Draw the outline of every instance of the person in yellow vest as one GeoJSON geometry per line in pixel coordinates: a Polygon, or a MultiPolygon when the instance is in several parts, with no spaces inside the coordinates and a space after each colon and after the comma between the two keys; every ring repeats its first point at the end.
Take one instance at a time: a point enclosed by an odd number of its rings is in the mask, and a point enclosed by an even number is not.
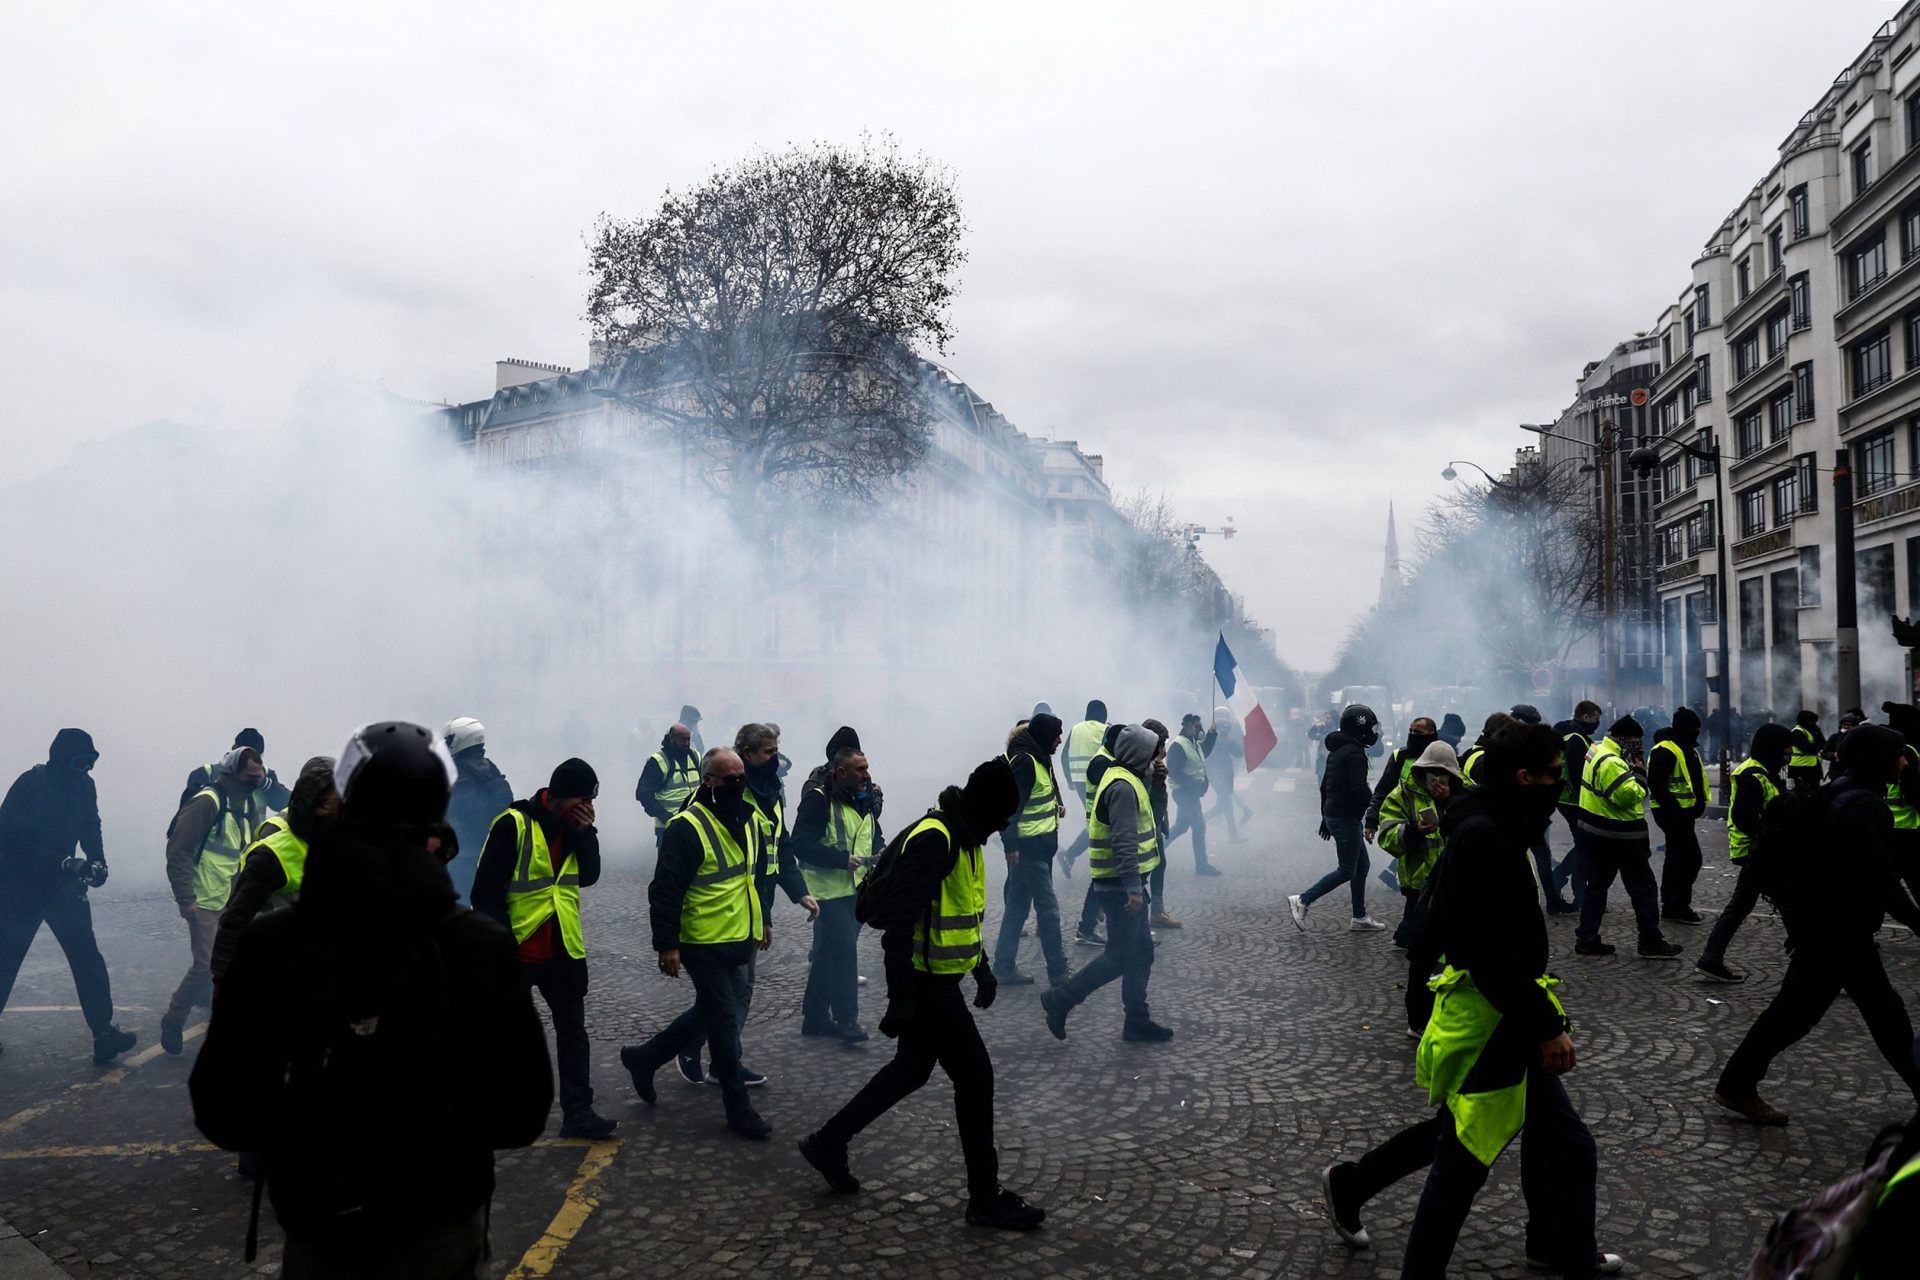
{"type": "Polygon", "coordinates": [[[1443,846],[1439,823],[1456,792],[1466,790],[1453,749],[1435,739],[1427,743],[1419,757],[1407,762],[1405,779],[1390,791],[1378,810],[1377,838],[1380,849],[1394,858],[1397,884],[1404,901],[1403,918],[1393,937],[1394,946],[1406,952],[1420,923],[1418,905],[1423,888],[1443,846]]]}
{"type": "Polygon", "coordinates": [[[1886,799],[1894,824],[1891,851],[1895,868],[1915,900],[1920,902],[1920,708],[1888,701],[1882,707],[1888,718],[1887,725],[1902,736],[1907,764],[1898,781],[1887,788],[1886,799]]]}
{"type": "Polygon", "coordinates": [[[861,1188],[848,1163],[849,1145],[858,1134],[928,1082],[937,1064],[952,1081],[956,1124],[966,1167],[969,1224],[1028,1231],[1042,1225],[1046,1212],[1001,1186],[994,1135],[993,1064],[961,990],[961,980],[971,973],[978,984],[973,1005],[984,1010],[993,1004],[998,988],[985,953],[986,841],[1006,828],[1020,800],[1007,761],[992,759],[975,768],[964,788],[948,787],[940,793],[938,807],[907,829],[894,852],[889,901],[905,905],[910,924],[889,917],[882,935],[889,988],[889,1008],[881,1030],[899,1038],[895,1055],[841,1110],[799,1144],[800,1153],[838,1193],[854,1193],[861,1188]]]}
{"type": "Polygon", "coordinates": [[[1564,744],[1550,727],[1515,721],[1484,740],[1480,786],[1455,803],[1448,815],[1448,844],[1436,887],[1432,922],[1448,965],[1431,983],[1437,1002],[1416,1054],[1415,1078],[1437,1110],[1432,1118],[1409,1128],[1355,1161],[1330,1164],[1321,1175],[1328,1211],[1339,1238],[1355,1249],[1372,1246],[1359,1211],[1381,1189],[1431,1165],[1408,1235],[1400,1274],[1408,1280],[1442,1280],[1475,1198],[1500,1155],[1516,1137],[1524,1136],[1527,1267],[1580,1280],[1624,1270],[1624,1260],[1596,1246],[1597,1145],[1559,1080],[1578,1063],[1570,1024],[1549,971],[1550,939],[1528,847],[1554,812],[1560,796],[1564,744]]]}
{"type": "Polygon", "coordinates": [[[1757,840],[1762,836],[1764,815],[1783,791],[1782,773],[1791,758],[1793,746],[1787,726],[1771,723],[1761,725],[1754,733],[1747,759],[1731,771],[1732,796],[1726,817],[1729,856],[1739,870],[1732,897],[1721,912],[1696,963],[1695,971],[1712,980],[1730,983],[1744,981],[1744,976],[1725,965],[1725,954],[1733,936],[1760,898],[1762,874],[1752,854],[1757,840]]]}
{"type": "Polygon", "coordinates": [[[1791,746],[1786,775],[1796,791],[1818,788],[1822,780],[1822,754],[1828,742],[1819,725],[1819,717],[1817,711],[1802,708],[1791,731],[1791,746]]]}
{"type": "Polygon", "coordinates": [[[1675,923],[1698,926],[1705,919],[1692,908],[1692,892],[1703,862],[1696,826],[1710,796],[1705,763],[1698,746],[1702,725],[1701,717],[1690,707],[1680,706],[1673,713],[1671,728],[1656,732],[1647,765],[1647,791],[1653,818],[1664,836],[1665,852],[1660,883],[1661,919],[1675,923]]]}
{"type": "Polygon", "coordinates": [[[1643,751],[1644,729],[1632,716],[1622,716],[1587,753],[1579,796],[1582,855],[1588,878],[1576,933],[1575,953],[1585,956],[1614,955],[1615,948],[1601,939],[1600,930],[1610,887],[1617,876],[1622,881],[1631,902],[1638,929],[1637,954],[1644,959],[1676,959],[1682,948],[1666,940],[1660,927],[1657,886],[1650,867],[1651,849],[1645,818],[1647,793],[1643,751]]]}
{"type": "Polygon", "coordinates": [[[755,951],[771,940],[758,887],[764,854],[760,827],[746,798],[745,768],[739,753],[718,747],[704,754],[700,787],[669,823],[648,891],[652,943],[661,973],[676,980],[684,970],[693,987],[693,1005],[647,1042],[622,1048],[620,1058],[639,1097],[649,1105],[656,1104],[655,1072],[678,1055],[690,1038],[704,1037],[712,1054],[711,1070],[720,1087],[728,1128],[746,1138],[765,1142],[774,1130],[751,1104],[741,1066],[741,1036],[751,992],[749,973],[755,951]]]}
{"type": "Polygon", "coordinates": [[[796,816],[790,841],[809,890],[821,908],[814,924],[812,959],[802,1003],[802,1035],[837,1038],[850,1045],[870,1038],[859,1022],[857,948],[860,924],[854,913],[854,894],[884,843],[879,826],[880,800],[856,732],[843,726],[829,742],[829,763],[808,777],[796,816]]]}
{"type": "Polygon", "coordinates": [[[1049,713],[1036,714],[1009,742],[1007,752],[1020,802],[1014,820],[1001,835],[1007,863],[1003,917],[994,954],[994,974],[1001,983],[1012,986],[1032,985],[1035,979],[1016,968],[1020,934],[1031,912],[1050,986],[1065,980],[1068,969],[1061,928],[1059,908],[1052,879],[1060,818],[1065,809],[1051,760],[1062,739],[1061,721],[1049,713]]]}
{"type": "Polygon", "coordinates": [[[1159,744],[1157,735],[1143,726],[1128,725],[1116,733],[1112,748],[1114,759],[1103,774],[1089,813],[1090,842],[1089,873],[1106,918],[1106,944],[1101,954],[1062,984],[1041,995],[1048,1031],[1064,1041],[1069,1013],[1096,991],[1117,978],[1122,981],[1123,1040],[1159,1043],[1173,1038],[1173,1030],[1152,1020],[1147,994],[1155,947],[1149,926],[1149,878],[1162,859],[1160,836],[1147,783],[1159,744]]]}
{"type": "MultiPolygon", "coordinates": [[[[1060,779],[1078,800],[1073,811],[1084,816],[1088,789],[1088,768],[1099,753],[1108,727],[1108,709],[1104,700],[1094,699],[1087,702],[1084,720],[1075,724],[1067,733],[1061,753],[1060,779]]],[[[1061,854],[1062,867],[1070,874],[1073,864],[1087,850],[1088,838],[1084,827],[1061,854]]]]}
{"type": "Polygon", "coordinates": [[[166,855],[168,881],[180,915],[189,925],[191,964],[175,990],[159,1027],[163,1051],[175,1055],[182,1053],[185,1021],[194,1006],[209,1006],[213,990],[211,960],[220,921],[244,852],[255,838],[255,830],[268,815],[261,790],[266,774],[259,752],[248,746],[231,749],[217,766],[212,783],[194,794],[176,815],[169,833],[166,855]]]}
{"type": "Polygon", "coordinates": [[[644,812],[653,818],[657,853],[668,820],[692,795],[699,785],[700,757],[693,747],[693,732],[685,723],[675,723],[663,737],[660,749],[649,758],[642,769],[635,795],[644,812]]]}
{"type": "Polygon", "coordinates": [[[473,909],[507,926],[514,934],[526,979],[547,1004],[554,1027],[563,1137],[597,1139],[611,1135],[619,1124],[595,1113],[585,1008],[589,977],[580,906],[581,891],[598,883],[602,865],[594,808],[599,783],[593,767],[578,757],[563,761],[551,774],[548,787],[512,805],[492,823],[474,875],[471,896],[473,909]]]}
{"type": "Polygon", "coordinates": [[[308,849],[316,831],[339,815],[340,800],[334,784],[334,758],[320,755],[305,762],[290,792],[286,812],[261,823],[236,875],[226,908],[222,913],[209,963],[216,984],[225,973],[241,933],[261,913],[290,905],[298,898],[308,849]]]}
{"type": "Polygon", "coordinates": [[[1210,787],[1207,762],[1218,742],[1217,728],[1206,728],[1198,714],[1189,713],[1183,716],[1180,733],[1168,743],[1167,761],[1170,787],[1176,818],[1165,838],[1166,846],[1190,831],[1197,876],[1217,876],[1223,873],[1207,858],[1206,827],[1203,799],[1210,787]]]}
{"type": "Polygon", "coordinates": [[[1872,1211],[1847,1260],[1853,1269],[1853,1280],[1901,1280],[1912,1275],[1920,1245],[1920,1113],[1915,1114],[1894,1137],[1885,1135],[1875,1141],[1876,1148],[1887,1142],[1887,1178],[1874,1202],[1872,1211]]]}

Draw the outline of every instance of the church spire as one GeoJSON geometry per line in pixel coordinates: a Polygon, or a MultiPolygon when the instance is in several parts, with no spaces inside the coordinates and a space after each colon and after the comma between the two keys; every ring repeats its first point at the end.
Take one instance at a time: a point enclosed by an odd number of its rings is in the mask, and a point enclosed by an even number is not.
{"type": "Polygon", "coordinates": [[[1398,604],[1406,588],[1399,555],[1394,509],[1390,499],[1383,569],[1380,586],[1379,607],[1383,610],[1398,604]]]}

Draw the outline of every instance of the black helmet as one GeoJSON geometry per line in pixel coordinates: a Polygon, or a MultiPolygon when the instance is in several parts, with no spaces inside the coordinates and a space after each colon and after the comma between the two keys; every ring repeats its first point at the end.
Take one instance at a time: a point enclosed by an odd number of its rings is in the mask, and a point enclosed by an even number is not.
{"type": "Polygon", "coordinates": [[[443,821],[457,770],[441,738],[422,726],[398,721],[369,724],[356,732],[342,751],[334,773],[345,819],[360,824],[425,828],[443,821]]]}
{"type": "Polygon", "coordinates": [[[1364,746],[1372,746],[1378,739],[1378,718],[1369,706],[1362,704],[1350,704],[1342,711],[1338,729],[1364,746]]]}

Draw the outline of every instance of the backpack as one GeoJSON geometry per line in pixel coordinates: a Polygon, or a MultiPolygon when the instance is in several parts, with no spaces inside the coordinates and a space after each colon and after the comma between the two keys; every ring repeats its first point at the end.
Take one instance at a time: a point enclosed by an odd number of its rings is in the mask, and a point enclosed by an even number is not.
{"type": "Polygon", "coordinates": [[[1743,1280],[1852,1280],[1857,1270],[1856,1250],[1892,1170],[1898,1167],[1896,1152],[1912,1144],[1903,1140],[1904,1129],[1897,1125],[1883,1130],[1870,1148],[1867,1167],[1831,1185],[1776,1218],[1764,1242],[1743,1274],[1743,1280]]]}
{"type": "MultiPolygon", "coordinates": [[[[932,911],[932,899],[941,878],[933,875],[923,856],[908,857],[904,852],[909,836],[920,826],[916,820],[895,834],[874,861],[855,895],[855,913],[857,921],[883,933],[910,927],[932,911]]],[[[928,810],[926,817],[942,817],[938,809],[928,810]]]]}

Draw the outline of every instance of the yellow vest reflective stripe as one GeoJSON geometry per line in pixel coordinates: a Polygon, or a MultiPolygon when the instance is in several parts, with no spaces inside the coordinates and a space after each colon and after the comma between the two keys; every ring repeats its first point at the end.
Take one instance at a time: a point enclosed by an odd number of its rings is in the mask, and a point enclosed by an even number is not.
{"type": "Polygon", "coordinates": [[[1429,812],[1436,823],[1439,815],[1438,806],[1429,792],[1416,781],[1409,780],[1396,785],[1381,805],[1376,839],[1380,848],[1395,857],[1397,877],[1404,888],[1417,890],[1425,885],[1444,845],[1438,836],[1422,838],[1415,825],[1423,812],[1429,812]]]}
{"type": "MultiPolygon", "coordinates": [[[[1899,780],[1887,785],[1885,796],[1888,806],[1892,813],[1895,828],[1905,830],[1920,829],[1920,809],[1907,800],[1903,784],[1899,780]]],[[[1905,776],[1916,779],[1914,785],[1920,786],[1920,755],[1913,746],[1907,745],[1903,748],[1908,758],[1908,764],[1905,776]]]]}
{"type": "Polygon", "coordinates": [[[745,823],[747,845],[743,848],[724,824],[702,804],[695,802],[674,815],[668,824],[685,823],[695,831],[703,848],[703,859],[683,899],[679,937],[683,943],[698,945],[759,940],[762,930],[755,874],[761,855],[760,828],[756,821],[745,823]]]}
{"type": "MultiPolygon", "coordinates": [[[[1033,766],[1033,784],[1025,804],[1016,815],[1017,835],[1021,837],[1036,837],[1058,830],[1058,817],[1053,780],[1049,768],[1042,760],[1027,753],[1020,753],[1030,760],[1033,766]]],[[[1011,766],[1016,757],[1010,753],[1007,758],[1011,766]]]]}
{"type": "Polygon", "coordinates": [[[1916,1155],[1889,1178],[1875,1204],[1884,1204],[1894,1192],[1896,1187],[1905,1182],[1920,1175],[1920,1155],[1916,1155]]]}
{"type": "Polygon", "coordinates": [[[1730,859],[1738,861],[1750,851],[1753,838],[1757,834],[1744,831],[1733,820],[1734,809],[1733,800],[1737,799],[1740,778],[1751,775],[1756,776],[1763,792],[1762,811],[1772,804],[1781,792],[1770,774],[1760,761],[1750,758],[1743,761],[1732,770],[1733,794],[1730,798],[1726,818],[1730,859]]]}
{"type": "Polygon", "coordinates": [[[1076,790],[1085,790],[1087,786],[1087,767],[1100,751],[1107,724],[1090,720],[1077,723],[1069,732],[1063,757],[1063,775],[1068,786],[1076,790]]]}
{"type": "MultiPolygon", "coordinates": [[[[671,763],[664,749],[651,756],[651,762],[659,766],[662,781],[656,793],[659,803],[671,814],[678,811],[699,789],[701,770],[699,755],[691,755],[685,763],[671,763]]],[[[655,817],[656,830],[663,829],[668,819],[655,817]]]]}
{"type": "Polygon", "coordinates": [[[241,864],[242,856],[254,839],[254,831],[262,819],[257,793],[248,796],[237,812],[231,807],[224,792],[216,786],[209,786],[196,793],[194,800],[210,796],[217,807],[213,824],[200,848],[194,867],[195,905],[204,910],[219,911],[224,909],[231,894],[232,882],[241,864]]]}
{"type": "MultiPolygon", "coordinates": [[[[981,848],[958,849],[954,868],[943,880],[936,898],[914,927],[911,958],[915,969],[935,974],[965,974],[975,969],[983,953],[982,945],[986,882],[981,848]]],[[[943,821],[928,815],[910,829],[901,846],[927,831],[935,831],[952,846],[952,834],[943,821]]]]}
{"type": "Polygon", "coordinates": [[[1478,772],[1480,763],[1485,752],[1485,748],[1477,744],[1469,748],[1461,762],[1461,770],[1463,778],[1468,782],[1475,785],[1479,785],[1478,772]]]}
{"type": "Polygon", "coordinates": [[[579,873],[576,859],[570,853],[557,870],[552,864],[548,842],[542,826],[517,809],[508,809],[501,818],[513,821],[516,831],[516,859],[507,894],[509,921],[517,942],[524,942],[550,918],[558,917],[559,929],[567,954],[577,959],[585,957],[579,902],[579,873]]]}
{"type": "Polygon", "coordinates": [[[1605,838],[1644,838],[1646,833],[1644,818],[1644,787],[1637,782],[1617,743],[1609,737],[1590,746],[1583,768],[1579,802],[1581,830],[1605,838]]]}
{"type": "MultiPolygon", "coordinates": [[[[1704,780],[1705,765],[1697,750],[1684,749],[1679,743],[1670,739],[1654,744],[1653,754],[1666,753],[1671,755],[1674,761],[1669,787],[1676,808],[1690,807],[1695,797],[1689,758],[1699,763],[1704,780]]],[[[1655,810],[1664,807],[1658,797],[1649,790],[1649,797],[1655,810]]]]}
{"type": "Polygon", "coordinates": [[[1806,726],[1795,725],[1790,732],[1791,753],[1788,767],[1795,768],[1818,768],[1820,763],[1812,733],[1806,726]]]}
{"type": "Polygon", "coordinates": [[[824,796],[828,814],[824,839],[829,846],[848,855],[849,866],[846,870],[804,866],[803,873],[811,895],[821,900],[851,896],[864,880],[873,857],[874,820],[871,814],[864,814],[829,794],[824,796]]]}
{"type": "Polygon", "coordinates": [[[1138,874],[1145,877],[1161,864],[1158,833],[1149,793],[1145,783],[1130,771],[1116,762],[1103,774],[1089,810],[1088,828],[1089,840],[1089,876],[1094,879],[1113,879],[1120,875],[1114,867],[1111,825],[1098,816],[1098,801],[1115,785],[1131,785],[1137,798],[1138,874]]]}
{"type": "Polygon", "coordinates": [[[778,853],[784,824],[783,817],[784,802],[782,798],[774,799],[770,813],[764,806],[765,802],[749,787],[746,794],[758,832],[762,853],[761,876],[770,880],[778,875],[778,853]]]}
{"type": "MultiPolygon", "coordinates": [[[[1490,1166],[1523,1126],[1526,1112],[1525,1076],[1515,1084],[1485,1091],[1464,1092],[1465,1083],[1498,1026],[1502,1016],[1475,986],[1467,972],[1448,966],[1427,984],[1436,994],[1434,1009],[1416,1052],[1416,1083],[1428,1089],[1430,1104],[1447,1107],[1453,1118],[1459,1142],[1484,1165],[1490,1166]]],[[[1549,975],[1535,979],[1565,1021],[1565,1009],[1552,989],[1560,980],[1549,975]]]]}

